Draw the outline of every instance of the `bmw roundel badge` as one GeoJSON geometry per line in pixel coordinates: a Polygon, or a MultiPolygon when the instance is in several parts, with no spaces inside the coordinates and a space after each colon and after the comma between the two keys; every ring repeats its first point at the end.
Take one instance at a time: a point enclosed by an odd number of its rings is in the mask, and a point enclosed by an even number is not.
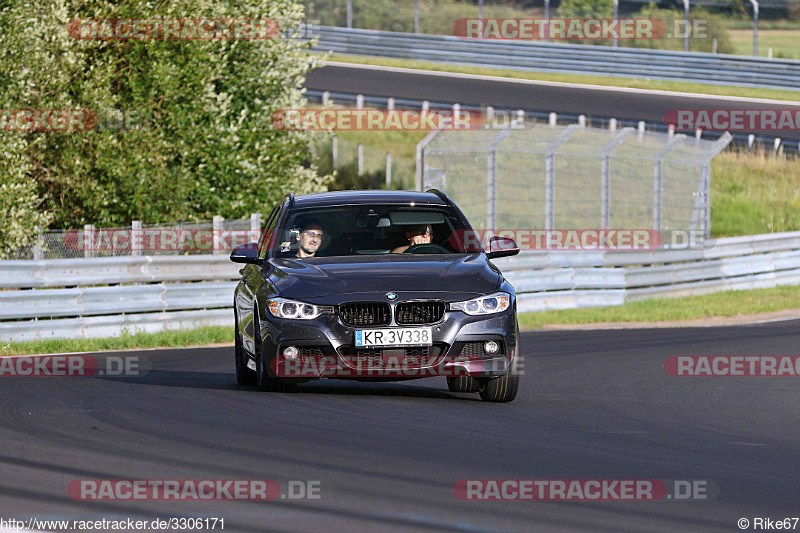
{"type": "Polygon", "coordinates": [[[392,292],[389,292],[385,295],[388,300],[392,300],[392,301],[397,299],[397,295],[396,294],[392,292]]]}

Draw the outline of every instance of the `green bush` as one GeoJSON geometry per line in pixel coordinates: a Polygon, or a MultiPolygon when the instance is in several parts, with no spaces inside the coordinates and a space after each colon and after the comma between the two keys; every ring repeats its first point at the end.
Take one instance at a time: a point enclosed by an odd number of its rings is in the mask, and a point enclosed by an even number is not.
{"type": "Polygon", "coordinates": [[[51,214],[40,211],[41,198],[37,194],[35,183],[27,177],[30,167],[24,155],[26,146],[22,136],[7,132],[0,132],[3,141],[0,145],[0,203],[0,259],[10,258],[19,248],[32,244],[36,234],[36,229],[46,226],[52,218],[51,214]]]}
{"type": "MultiPolygon", "coordinates": [[[[328,180],[306,164],[309,134],[275,130],[269,120],[275,110],[304,106],[301,87],[314,62],[304,52],[310,44],[283,36],[270,40],[79,40],[69,37],[66,24],[73,18],[275,18],[284,32],[296,29],[304,16],[300,4],[292,0],[242,0],[232,3],[216,0],[184,0],[155,4],[142,0],[120,3],[110,0],[61,0],[53,2],[14,0],[0,12],[0,109],[90,109],[101,115],[112,109],[136,113],[142,120],[139,129],[73,132],[31,132],[18,135],[24,151],[10,146],[7,134],[2,137],[2,153],[20,156],[2,159],[12,174],[34,184],[44,212],[51,212],[54,227],[75,227],[89,222],[99,226],[126,225],[134,218],[153,223],[185,219],[207,219],[212,216],[239,217],[263,210],[286,191],[301,193],[326,190],[328,180]]],[[[27,205],[37,204],[28,191],[15,193],[31,198],[27,205]]]]}
{"type": "Polygon", "coordinates": [[[613,15],[613,4],[612,0],[562,0],[558,9],[558,17],[563,18],[611,18],[613,15]]]}

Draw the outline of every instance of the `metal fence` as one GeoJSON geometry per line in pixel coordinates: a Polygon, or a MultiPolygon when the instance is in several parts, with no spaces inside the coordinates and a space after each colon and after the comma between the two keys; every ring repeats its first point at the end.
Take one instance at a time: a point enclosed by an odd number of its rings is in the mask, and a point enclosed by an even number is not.
{"type": "Polygon", "coordinates": [[[563,126],[514,122],[504,129],[442,130],[432,132],[418,146],[418,189],[438,188],[446,192],[461,207],[476,229],[531,229],[546,230],[579,229],[652,229],[660,232],[683,231],[702,236],[709,236],[709,183],[711,159],[731,141],[727,133],[714,142],[686,136],[638,131],[631,127],[619,130],[597,129],[577,125],[563,126]]]}
{"type": "Polygon", "coordinates": [[[9,259],[16,260],[68,259],[75,258],[137,256],[146,255],[177,255],[222,254],[229,253],[235,245],[258,240],[262,218],[261,214],[252,214],[250,218],[236,219],[226,219],[216,215],[212,221],[146,225],[134,220],[130,226],[98,228],[87,224],[82,229],[48,230],[39,233],[33,243],[16,251],[9,259]]]}
{"type": "Polygon", "coordinates": [[[304,30],[304,36],[318,38],[314,50],[346,54],[378,56],[441,62],[453,64],[546,72],[556,72],[682,81],[750,87],[761,87],[800,90],[800,60],[776,59],[765,59],[743,56],[585,45],[484,40],[467,40],[456,37],[308,25],[304,30]]]}

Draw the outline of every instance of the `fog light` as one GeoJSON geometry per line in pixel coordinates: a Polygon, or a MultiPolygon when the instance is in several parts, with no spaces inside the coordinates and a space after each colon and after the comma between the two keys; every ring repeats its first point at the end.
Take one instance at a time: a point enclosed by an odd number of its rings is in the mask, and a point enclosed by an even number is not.
{"type": "Polygon", "coordinates": [[[493,355],[497,353],[498,353],[500,347],[498,343],[494,341],[489,341],[484,344],[484,351],[488,354],[493,355]]]}
{"type": "Polygon", "coordinates": [[[283,354],[286,358],[291,359],[295,359],[298,355],[298,350],[296,347],[292,346],[288,346],[283,350],[283,354]]]}

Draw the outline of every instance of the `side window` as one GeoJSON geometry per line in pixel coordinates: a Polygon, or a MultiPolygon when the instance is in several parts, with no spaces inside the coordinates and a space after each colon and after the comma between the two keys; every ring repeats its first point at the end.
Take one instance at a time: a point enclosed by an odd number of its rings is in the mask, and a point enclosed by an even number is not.
{"type": "Polygon", "coordinates": [[[281,209],[281,202],[275,205],[268,218],[258,244],[259,253],[258,258],[265,259],[270,248],[270,244],[274,235],[275,226],[278,220],[281,209]]]}

